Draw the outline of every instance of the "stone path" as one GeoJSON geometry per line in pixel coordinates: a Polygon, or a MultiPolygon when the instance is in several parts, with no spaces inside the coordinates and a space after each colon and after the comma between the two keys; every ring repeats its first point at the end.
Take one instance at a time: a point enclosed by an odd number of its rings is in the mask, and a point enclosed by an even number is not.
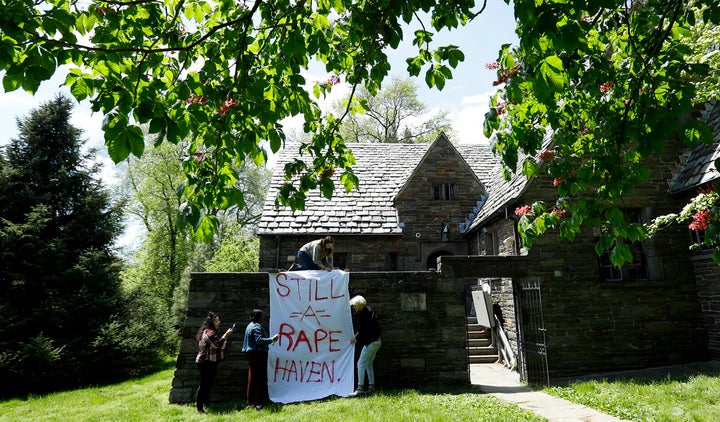
{"type": "Polygon", "coordinates": [[[623,422],[626,420],[602,413],[586,406],[577,404],[545,393],[533,390],[520,382],[518,373],[512,371],[498,364],[470,364],[471,383],[480,387],[486,393],[491,394],[502,400],[515,404],[520,407],[531,411],[553,422],[623,422]]]}

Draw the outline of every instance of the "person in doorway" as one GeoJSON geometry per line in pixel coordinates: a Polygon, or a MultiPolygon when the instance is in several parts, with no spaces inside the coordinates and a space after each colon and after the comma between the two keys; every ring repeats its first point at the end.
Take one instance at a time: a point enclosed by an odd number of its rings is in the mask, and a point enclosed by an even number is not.
{"type": "Polygon", "coordinates": [[[199,350],[195,360],[197,366],[200,372],[200,383],[196,393],[196,404],[197,412],[201,413],[205,413],[204,407],[209,406],[209,394],[216,375],[218,366],[224,355],[224,350],[226,346],[226,339],[233,333],[233,328],[229,328],[221,337],[219,333],[220,325],[220,317],[213,312],[209,312],[207,317],[198,331],[196,338],[198,340],[199,350]]]}
{"type": "Polygon", "coordinates": [[[333,268],[333,255],[335,239],[329,235],[324,238],[308,242],[299,249],[297,256],[299,262],[295,263],[290,267],[289,271],[312,270],[317,270],[324,269],[330,272],[333,268]]]}
{"type": "Polygon", "coordinates": [[[355,336],[351,339],[351,343],[357,343],[361,345],[362,349],[357,362],[357,367],[358,381],[357,388],[354,392],[350,394],[350,397],[356,397],[368,394],[372,394],[375,390],[375,377],[373,363],[377,353],[382,343],[380,337],[381,331],[379,322],[373,310],[368,306],[365,297],[357,295],[350,300],[350,305],[357,314],[358,318],[358,328],[355,336]],[[367,376],[368,386],[366,390],[365,386],[366,372],[367,376]]]}
{"type": "Polygon", "coordinates": [[[256,410],[261,410],[269,399],[268,394],[267,368],[268,356],[268,346],[276,342],[280,335],[276,334],[270,338],[261,324],[261,320],[263,316],[263,312],[258,309],[254,309],[250,315],[250,321],[246,329],[244,339],[242,351],[246,354],[249,366],[248,371],[246,398],[249,407],[254,406],[256,410]]]}

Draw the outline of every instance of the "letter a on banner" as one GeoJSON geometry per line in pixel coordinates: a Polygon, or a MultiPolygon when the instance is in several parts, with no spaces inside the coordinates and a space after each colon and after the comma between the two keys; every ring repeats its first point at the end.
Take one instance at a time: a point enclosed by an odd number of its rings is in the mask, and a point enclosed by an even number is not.
{"type": "Polygon", "coordinates": [[[329,271],[311,270],[269,274],[270,292],[270,333],[280,335],[277,343],[269,348],[268,371],[268,387],[270,399],[274,402],[287,403],[319,399],[332,395],[347,396],[354,390],[354,347],[350,339],[354,336],[349,300],[349,273],[338,270],[329,271]]]}

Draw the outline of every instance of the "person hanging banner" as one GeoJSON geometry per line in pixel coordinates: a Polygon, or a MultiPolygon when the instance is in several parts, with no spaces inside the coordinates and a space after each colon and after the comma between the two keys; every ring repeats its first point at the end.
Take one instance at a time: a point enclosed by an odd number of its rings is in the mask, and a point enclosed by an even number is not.
{"type": "Polygon", "coordinates": [[[338,270],[329,271],[310,270],[270,273],[270,332],[280,334],[277,343],[269,349],[268,368],[268,389],[270,398],[273,402],[286,403],[319,399],[332,395],[347,396],[354,390],[354,345],[350,342],[354,334],[349,299],[349,273],[338,270]]]}

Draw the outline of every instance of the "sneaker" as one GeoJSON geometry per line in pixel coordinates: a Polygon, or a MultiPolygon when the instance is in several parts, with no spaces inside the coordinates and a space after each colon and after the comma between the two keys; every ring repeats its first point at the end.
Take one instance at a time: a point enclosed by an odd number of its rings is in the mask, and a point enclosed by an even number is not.
{"type": "Polygon", "coordinates": [[[255,410],[259,411],[263,409],[263,405],[256,405],[255,408],[255,410]]]}
{"type": "Polygon", "coordinates": [[[365,395],[366,392],[365,391],[363,388],[359,388],[356,390],[347,397],[359,397],[365,395]]]}

